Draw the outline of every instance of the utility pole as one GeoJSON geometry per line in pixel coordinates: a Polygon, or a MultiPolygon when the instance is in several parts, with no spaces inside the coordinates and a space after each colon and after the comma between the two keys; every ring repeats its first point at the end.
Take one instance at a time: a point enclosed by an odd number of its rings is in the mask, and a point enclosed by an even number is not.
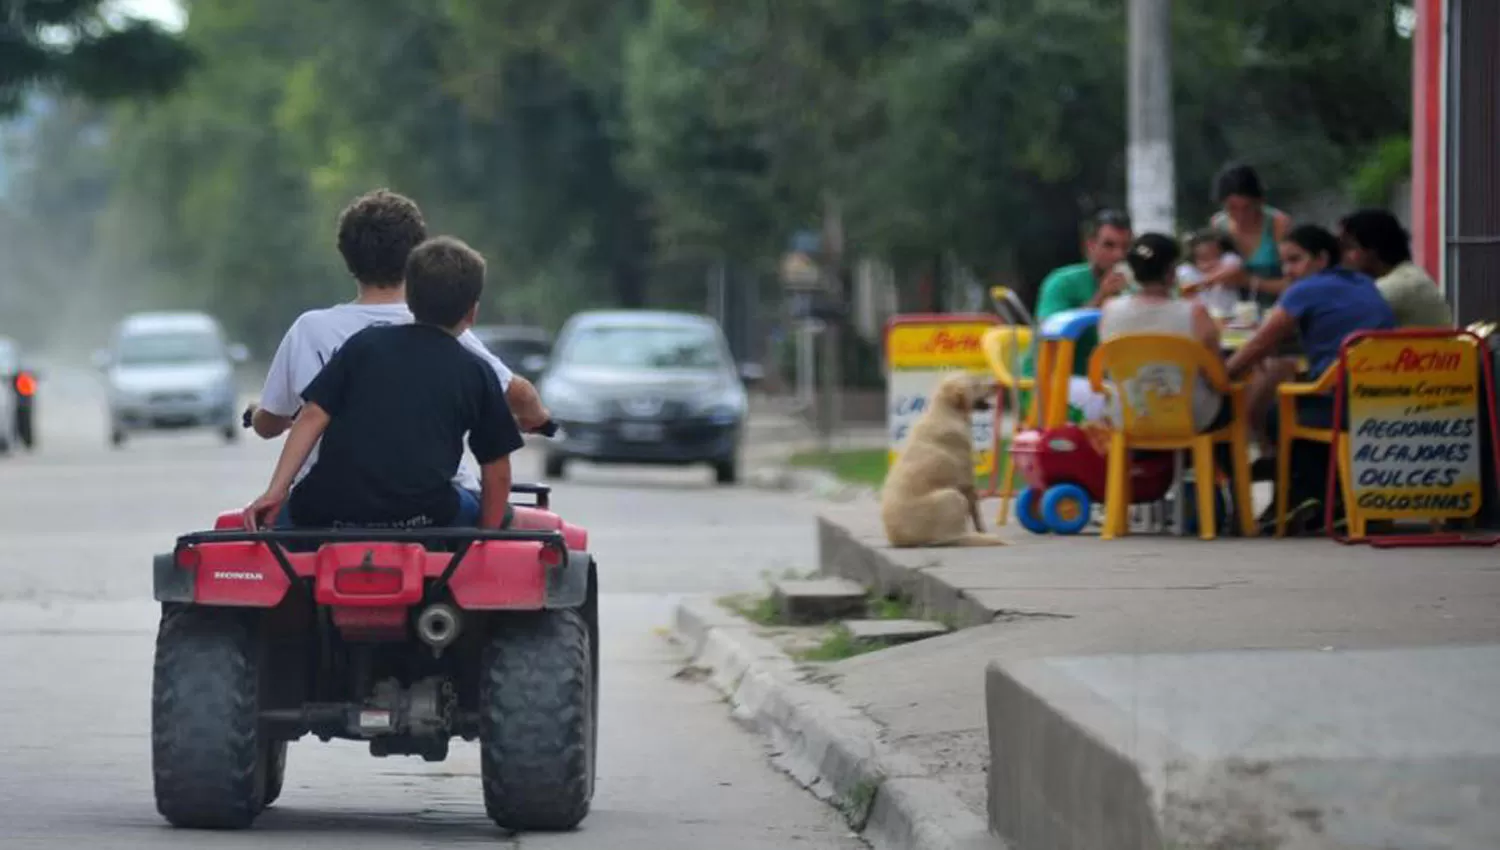
{"type": "Polygon", "coordinates": [[[1171,0],[1129,0],[1128,93],[1129,122],[1128,157],[1128,205],[1136,233],[1154,231],[1170,235],[1176,232],[1173,141],[1171,53],[1171,0]]]}
{"type": "Polygon", "coordinates": [[[842,385],[840,354],[840,331],[843,319],[843,300],[842,271],[844,240],[841,209],[831,192],[825,192],[821,242],[822,252],[821,272],[825,301],[830,307],[826,315],[823,336],[822,376],[824,388],[818,417],[820,448],[825,452],[831,451],[834,438],[840,428],[842,385]]]}

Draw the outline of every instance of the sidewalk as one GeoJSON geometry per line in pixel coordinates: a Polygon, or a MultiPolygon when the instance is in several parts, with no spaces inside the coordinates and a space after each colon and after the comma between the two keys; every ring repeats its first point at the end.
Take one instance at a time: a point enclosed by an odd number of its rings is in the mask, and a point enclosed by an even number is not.
{"type": "MultiPolygon", "coordinates": [[[[1130,700],[1167,700],[1161,752],[1197,752],[1174,737],[1207,722],[1187,707],[1204,699],[1190,689],[1218,665],[1266,665],[1262,657],[1222,656],[1187,679],[1149,679],[1164,690],[1143,694],[1146,663],[1170,664],[1154,654],[1310,649],[1326,667],[1354,650],[1500,643],[1500,557],[1494,549],[1377,550],[1317,540],[1225,539],[1210,542],[1142,534],[1107,543],[1086,535],[1070,538],[1033,536],[1011,524],[999,530],[1013,543],[1007,548],[891,550],[882,539],[874,500],[825,508],[819,520],[821,570],[910,597],[918,614],[967,627],[948,635],[828,664],[826,682],[883,727],[882,741],[916,757],[1017,850],[1045,847],[1138,846],[1120,834],[1100,845],[1084,833],[1109,835],[1121,825],[1098,814],[1105,809],[1136,825],[1162,816],[1161,786],[1139,775],[1153,765],[1136,750],[1149,712],[1132,704],[1099,706],[1099,694],[1121,695],[1098,682],[1127,682],[1130,700]],[[1083,656],[1117,656],[1124,669],[1102,668],[1083,656]],[[991,760],[1004,769],[987,789],[991,760]],[[1110,737],[1123,718],[1126,744],[1110,737]]],[[[1433,660],[1381,661],[1388,681],[1352,683],[1298,701],[1312,663],[1301,656],[1271,653],[1283,669],[1304,671],[1301,686],[1292,674],[1257,673],[1268,690],[1291,687],[1277,712],[1255,715],[1255,727],[1213,733],[1300,740],[1283,728],[1306,716],[1339,717],[1344,710],[1412,709],[1408,687],[1429,692],[1445,683],[1469,689],[1416,711],[1422,723],[1364,719],[1395,728],[1355,729],[1351,748],[1365,747],[1361,770],[1383,781],[1365,783],[1372,794],[1398,785],[1406,796],[1387,819],[1494,829],[1500,767],[1500,680],[1493,668],[1464,679],[1432,679],[1433,660]],[[1408,788],[1411,751],[1435,758],[1473,757],[1466,786],[1452,775],[1424,776],[1421,794],[1408,788]],[[1464,753],[1451,741],[1415,746],[1412,740],[1462,727],[1464,753]],[[1472,716],[1475,687],[1488,694],[1481,720],[1472,716]],[[1338,704],[1341,692],[1359,704],[1338,704]]],[[[1322,803],[1349,795],[1352,780],[1330,767],[1303,797],[1322,803]]],[[[1318,829],[1373,823],[1366,812],[1341,816],[1320,809],[1318,829]]],[[[1456,843],[1403,841],[1389,847],[1500,846],[1471,831],[1456,843]]],[[[1380,846],[1346,838],[1350,844],[1239,844],[1223,846],[1380,846]]],[[[1278,757],[1295,759],[1313,754],[1289,742],[1278,757]]],[[[1376,668],[1368,661],[1334,665],[1335,672],[1376,668]]],[[[1256,701],[1253,691],[1236,695],[1242,704],[1256,701]]]]}

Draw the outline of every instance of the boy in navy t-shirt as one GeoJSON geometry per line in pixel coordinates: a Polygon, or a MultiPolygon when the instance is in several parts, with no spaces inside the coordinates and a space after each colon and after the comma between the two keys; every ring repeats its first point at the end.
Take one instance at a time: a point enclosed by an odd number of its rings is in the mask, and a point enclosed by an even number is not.
{"type": "Polygon", "coordinates": [[[292,524],[301,527],[413,528],[455,526],[501,527],[507,512],[511,480],[510,455],[524,443],[494,369],[459,343],[458,337],[474,323],[486,272],[483,258],[459,240],[438,236],[413,249],[406,266],[407,301],[415,323],[367,328],[351,336],[302,392],[303,407],[288,436],[267,491],[244,510],[248,528],[257,528],[287,503],[292,524]],[[453,483],[466,436],[481,470],[479,499],[453,483]],[[320,439],[319,459],[293,489],[294,478],[320,439]]]}

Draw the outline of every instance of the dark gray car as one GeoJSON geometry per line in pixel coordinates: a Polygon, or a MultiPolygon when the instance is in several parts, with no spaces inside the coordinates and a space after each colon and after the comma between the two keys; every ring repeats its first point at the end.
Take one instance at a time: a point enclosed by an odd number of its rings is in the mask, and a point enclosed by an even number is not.
{"type": "Polygon", "coordinates": [[[678,312],[623,310],[584,312],[571,317],[560,332],[547,369],[539,385],[541,397],[564,433],[548,446],[545,466],[548,477],[562,477],[569,457],[605,463],[710,464],[719,483],[733,483],[738,478],[738,448],[747,406],[746,391],[720,327],[707,317],[678,312]]]}

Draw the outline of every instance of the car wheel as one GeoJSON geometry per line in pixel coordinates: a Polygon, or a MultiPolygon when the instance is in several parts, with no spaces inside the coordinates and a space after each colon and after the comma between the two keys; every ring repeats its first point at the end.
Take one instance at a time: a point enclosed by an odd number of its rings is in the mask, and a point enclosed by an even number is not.
{"type": "Polygon", "coordinates": [[[235,424],[228,424],[221,427],[221,434],[224,441],[229,444],[236,443],[239,437],[238,429],[235,424]]]}
{"type": "Polygon", "coordinates": [[[544,460],[544,472],[547,479],[561,479],[565,477],[566,457],[557,453],[546,453],[544,460]]]}
{"type": "Polygon", "coordinates": [[[122,447],[126,439],[125,431],[120,427],[116,425],[111,428],[110,437],[110,443],[113,447],[118,448],[122,447]]]}
{"type": "Polygon", "coordinates": [[[716,483],[722,485],[731,485],[738,482],[738,464],[736,458],[731,457],[717,461],[713,465],[716,483]]]}

